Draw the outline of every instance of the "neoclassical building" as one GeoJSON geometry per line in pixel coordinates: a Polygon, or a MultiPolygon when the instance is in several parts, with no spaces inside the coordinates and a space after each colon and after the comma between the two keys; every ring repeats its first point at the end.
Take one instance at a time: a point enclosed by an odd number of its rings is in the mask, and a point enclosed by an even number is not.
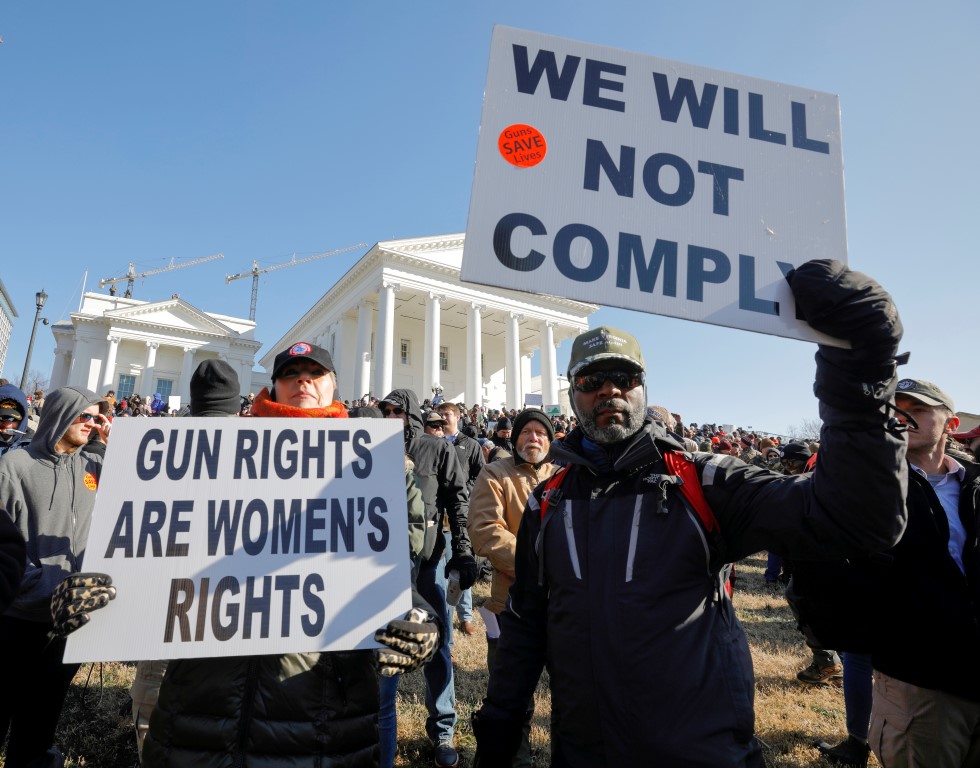
{"type": "Polygon", "coordinates": [[[81,385],[102,394],[112,389],[120,399],[135,392],[145,396],[159,392],[165,398],[179,395],[182,405],[190,401],[190,376],[201,361],[210,358],[224,358],[239,374],[242,394],[251,390],[255,356],[262,345],[254,337],[255,323],[249,320],[208,313],[175,296],[165,301],[149,302],[97,293],[85,293],[79,310],[71,314],[71,319],[51,326],[56,342],[55,359],[51,375],[51,389],[67,385],[81,385]]]}
{"type": "Polygon", "coordinates": [[[329,350],[336,365],[341,399],[354,399],[370,393],[380,397],[395,388],[411,388],[423,399],[431,396],[432,386],[440,385],[449,400],[520,408],[525,402],[536,401],[546,406],[559,404],[563,377],[556,367],[557,346],[588,328],[588,318],[599,307],[554,296],[539,295],[461,282],[459,277],[464,248],[463,234],[378,242],[279,339],[258,362],[270,372],[276,353],[295,341],[306,340],[329,350]],[[540,377],[531,378],[531,359],[540,354],[540,377]]]}

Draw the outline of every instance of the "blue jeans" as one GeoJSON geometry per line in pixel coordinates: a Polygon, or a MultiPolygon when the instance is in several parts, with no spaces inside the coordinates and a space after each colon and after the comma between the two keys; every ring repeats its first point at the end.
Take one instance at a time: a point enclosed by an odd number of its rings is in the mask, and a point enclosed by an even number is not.
{"type": "Polygon", "coordinates": [[[467,589],[462,591],[461,597],[460,601],[456,607],[456,614],[460,622],[469,621],[473,621],[473,602],[471,589],[467,589]]]}
{"type": "MultiPolygon", "coordinates": [[[[456,720],[454,678],[451,656],[452,636],[452,617],[446,602],[446,586],[445,565],[441,557],[432,562],[422,563],[417,580],[417,590],[439,616],[444,630],[436,654],[422,669],[426,681],[425,702],[429,715],[426,721],[426,733],[433,743],[452,742],[456,720]]],[[[446,549],[450,547],[449,534],[444,534],[446,549]]]]}
{"type": "Polygon", "coordinates": [[[380,705],[378,723],[380,746],[380,768],[393,768],[397,747],[396,693],[400,676],[388,677],[381,676],[380,681],[380,705]]]}
{"type": "Polygon", "coordinates": [[[843,692],[845,705],[846,725],[848,734],[866,741],[868,737],[872,706],[872,683],[873,669],[870,655],[846,652],[842,654],[843,664],[843,692]]]}

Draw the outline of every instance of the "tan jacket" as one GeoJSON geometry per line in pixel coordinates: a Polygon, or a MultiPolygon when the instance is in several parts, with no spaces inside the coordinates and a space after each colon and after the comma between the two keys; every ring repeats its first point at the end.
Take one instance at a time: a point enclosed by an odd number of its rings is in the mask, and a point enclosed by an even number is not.
{"type": "Polygon", "coordinates": [[[507,457],[486,465],[479,474],[471,492],[468,529],[475,554],[488,558],[494,569],[490,598],[483,606],[497,615],[505,608],[509,590],[514,578],[517,533],[527,500],[534,488],[559,470],[557,465],[546,463],[536,469],[528,463],[515,464],[514,457],[507,457]]]}

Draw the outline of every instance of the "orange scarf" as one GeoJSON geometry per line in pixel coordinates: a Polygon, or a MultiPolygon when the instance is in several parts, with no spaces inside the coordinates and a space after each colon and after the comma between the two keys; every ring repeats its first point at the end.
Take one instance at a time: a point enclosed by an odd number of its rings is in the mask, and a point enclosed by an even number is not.
{"type": "Polygon", "coordinates": [[[346,418],[348,414],[343,404],[339,401],[334,401],[326,407],[322,408],[304,409],[272,401],[268,388],[263,388],[255,398],[250,408],[250,414],[255,416],[264,417],[335,418],[346,418]]]}

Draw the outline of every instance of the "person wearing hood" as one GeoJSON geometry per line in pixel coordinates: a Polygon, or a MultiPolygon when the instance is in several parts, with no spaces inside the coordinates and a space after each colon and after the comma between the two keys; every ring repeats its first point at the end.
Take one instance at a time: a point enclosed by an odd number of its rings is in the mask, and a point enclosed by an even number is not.
{"type": "MultiPolygon", "coordinates": [[[[488,558],[493,568],[491,595],[480,610],[487,628],[487,668],[492,672],[500,633],[497,617],[505,609],[510,588],[514,581],[518,529],[529,497],[534,489],[558,471],[559,467],[548,460],[554,433],[553,424],[546,414],[538,408],[527,408],[514,419],[512,431],[512,454],[485,466],[478,476],[470,498],[468,529],[476,555],[488,558]]],[[[530,766],[529,716],[525,723],[521,746],[513,766],[530,766]]],[[[534,700],[528,703],[529,713],[534,700]]]]}
{"type": "Polygon", "coordinates": [[[57,586],[67,577],[80,571],[103,462],[102,455],[89,444],[90,433],[96,432],[100,442],[107,440],[110,423],[100,412],[101,396],[81,387],[63,387],[48,395],[36,432],[28,447],[8,452],[0,462],[0,514],[10,517],[27,545],[26,567],[14,600],[0,616],[0,645],[10,663],[3,674],[6,694],[0,698],[0,742],[10,729],[6,757],[9,766],[27,765],[33,760],[60,765],[61,753],[52,745],[63,701],[78,665],[63,665],[64,638],[49,638],[53,625],[48,605],[57,586]]]}
{"type": "Polygon", "coordinates": [[[452,620],[446,600],[447,576],[452,571],[458,571],[460,589],[472,588],[477,576],[477,567],[466,528],[468,510],[466,476],[457,458],[455,450],[445,439],[425,434],[417,395],[411,389],[396,389],[384,397],[379,404],[386,418],[400,419],[404,426],[406,451],[415,464],[415,474],[426,510],[426,541],[417,581],[419,593],[435,610],[445,630],[436,653],[423,668],[426,684],[425,700],[428,713],[425,730],[434,747],[434,763],[437,768],[452,768],[459,764],[459,757],[453,743],[456,720],[454,679],[451,655],[452,635],[452,620]],[[448,517],[450,532],[443,535],[443,520],[448,517]],[[450,553],[448,564],[443,567],[443,554],[450,553]]]}
{"type": "MultiPolygon", "coordinates": [[[[729,564],[768,548],[799,559],[843,558],[880,551],[898,542],[910,517],[904,503],[909,485],[903,424],[894,415],[902,324],[892,299],[877,282],[832,260],[814,260],[795,268],[786,276],[799,313],[815,330],[850,344],[818,344],[815,391],[822,419],[821,460],[814,473],[787,477],[745,464],[732,455],[690,453],[647,415],[647,370],[638,341],[630,333],[606,326],[590,330],[573,340],[568,372],[570,402],[581,426],[552,446],[552,455],[568,465],[532,492],[518,531],[514,582],[506,609],[500,614],[501,634],[485,701],[473,720],[478,768],[510,767],[520,742],[528,702],[545,665],[550,673],[552,713],[551,758],[555,768],[607,768],[624,765],[710,766],[714,768],[762,768],[762,746],[755,737],[752,658],[725,584],[729,564]]],[[[673,375],[668,365],[655,368],[665,376],[673,375]]]]}
{"type": "Polygon", "coordinates": [[[11,384],[0,385],[0,456],[16,448],[24,447],[30,443],[32,433],[28,425],[28,415],[29,411],[25,394],[17,387],[11,384]]]}

